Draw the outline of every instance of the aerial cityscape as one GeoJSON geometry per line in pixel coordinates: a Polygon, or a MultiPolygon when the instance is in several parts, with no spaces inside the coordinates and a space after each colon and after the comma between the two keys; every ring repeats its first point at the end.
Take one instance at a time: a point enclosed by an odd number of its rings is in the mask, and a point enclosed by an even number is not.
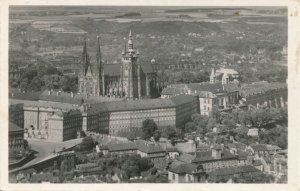
{"type": "Polygon", "coordinates": [[[9,6],[9,111],[8,144],[9,172],[9,183],[230,183],[288,183],[288,123],[287,48],[288,30],[287,7],[212,7],[120,6],[9,6]]]}

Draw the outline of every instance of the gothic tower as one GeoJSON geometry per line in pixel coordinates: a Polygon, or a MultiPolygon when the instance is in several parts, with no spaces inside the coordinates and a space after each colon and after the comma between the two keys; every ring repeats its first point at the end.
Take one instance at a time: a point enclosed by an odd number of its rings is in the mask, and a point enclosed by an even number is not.
{"type": "Polygon", "coordinates": [[[82,58],[81,73],[79,76],[78,82],[79,84],[79,93],[82,93],[88,95],[97,95],[98,93],[98,82],[97,78],[93,72],[90,61],[90,58],[87,51],[87,47],[86,40],[85,40],[83,49],[82,58]]]}
{"type": "Polygon", "coordinates": [[[141,68],[138,62],[138,54],[135,50],[133,44],[133,40],[132,35],[130,30],[129,35],[129,37],[127,45],[127,50],[125,47],[125,51],[122,52],[122,59],[121,76],[122,92],[124,97],[131,99],[140,98],[141,96],[141,82],[140,84],[141,79],[140,78],[141,68]]]}
{"type": "Polygon", "coordinates": [[[98,90],[98,95],[104,96],[105,94],[104,72],[104,68],[101,56],[100,38],[100,37],[101,36],[97,36],[97,44],[96,55],[97,71],[98,90]]]}

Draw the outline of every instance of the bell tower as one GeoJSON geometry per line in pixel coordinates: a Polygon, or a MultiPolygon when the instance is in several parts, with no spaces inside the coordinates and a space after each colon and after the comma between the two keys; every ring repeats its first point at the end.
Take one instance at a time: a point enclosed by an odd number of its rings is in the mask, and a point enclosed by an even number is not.
{"type": "Polygon", "coordinates": [[[138,62],[138,53],[135,51],[133,41],[132,34],[130,30],[127,45],[127,49],[125,45],[125,49],[122,53],[122,69],[121,74],[122,92],[122,96],[127,98],[129,99],[133,99],[140,98],[141,94],[140,79],[140,66],[138,62]]]}

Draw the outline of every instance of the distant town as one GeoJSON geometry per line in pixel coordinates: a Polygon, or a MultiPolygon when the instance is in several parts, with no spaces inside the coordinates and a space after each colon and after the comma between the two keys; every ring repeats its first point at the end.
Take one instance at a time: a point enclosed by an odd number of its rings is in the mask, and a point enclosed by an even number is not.
{"type": "Polygon", "coordinates": [[[58,7],[10,6],[9,41],[9,183],[287,183],[288,140],[287,85],[287,9],[278,7],[250,8],[223,8],[137,7],[58,7]]]}

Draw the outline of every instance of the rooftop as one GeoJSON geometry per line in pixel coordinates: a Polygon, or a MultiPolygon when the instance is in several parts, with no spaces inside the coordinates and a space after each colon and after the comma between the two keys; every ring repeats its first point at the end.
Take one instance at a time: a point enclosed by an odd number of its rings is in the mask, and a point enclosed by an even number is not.
{"type": "Polygon", "coordinates": [[[163,153],[161,152],[165,153],[165,149],[164,151],[163,149],[160,145],[152,143],[149,143],[145,141],[142,140],[139,140],[135,141],[135,142],[137,146],[137,149],[142,152],[149,154],[154,153],[163,153]]]}
{"type": "Polygon", "coordinates": [[[107,146],[110,152],[124,151],[129,150],[136,150],[137,148],[136,144],[131,142],[127,142],[129,143],[112,144],[108,144],[107,146]]]}
{"type": "Polygon", "coordinates": [[[198,166],[199,165],[191,164],[179,164],[179,165],[169,169],[169,171],[177,174],[191,174],[195,173],[200,170],[198,166]]]}
{"type": "Polygon", "coordinates": [[[216,176],[222,176],[238,174],[242,173],[259,172],[261,172],[253,166],[249,165],[245,165],[247,166],[230,167],[223,168],[217,169],[211,173],[209,174],[216,176]]]}

